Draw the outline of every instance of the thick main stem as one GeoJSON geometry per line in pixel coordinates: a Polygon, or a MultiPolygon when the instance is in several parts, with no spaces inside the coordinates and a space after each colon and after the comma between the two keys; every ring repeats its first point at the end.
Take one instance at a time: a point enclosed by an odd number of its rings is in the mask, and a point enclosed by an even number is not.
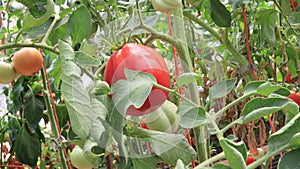
{"type": "MultiPolygon", "coordinates": [[[[192,63],[188,49],[185,33],[184,21],[183,16],[183,12],[182,8],[178,8],[173,14],[174,14],[174,28],[175,32],[174,37],[179,40],[179,44],[177,48],[180,58],[182,67],[184,72],[193,72],[193,67],[192,63]]],[[[196,140],[196,145],[198,156],[199,162],[204,161],[208,159],[208,135],[206,127],[197,127],[193,129],[193,130],[196,140]]],[[[198,90],[196,81],[194,82],[189,84],[188,86],[188,90],[185,90],[184,93],[186,97],[192,100],[195,104],[200,105],[200,102],[198,90]]]]}

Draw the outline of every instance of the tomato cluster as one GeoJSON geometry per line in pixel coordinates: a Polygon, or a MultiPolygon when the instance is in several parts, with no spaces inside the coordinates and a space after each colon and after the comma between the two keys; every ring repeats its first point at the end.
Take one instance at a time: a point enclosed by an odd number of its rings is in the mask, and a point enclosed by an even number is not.
{"type": "MultiPolygon", "coordinates": [[[[126,79],[124,72],[125,69],[146,72],[153,75],[156,79],[157,83],[165,87],[170,88],[170,78],[168,68],[162,56],[152,48],[139,44],[127,43],[119,50],[114,52],[108,61],[104,74],[104,80],[111,86],[119,80],[122,79],[126,79]]],[[[169,92],[153,87],[148,97],[145,102],[140,108],[136,108],[133,106],[131,106],[127,109],[126,114],[134,116],[141,116],[152,112],[162,105],[167,98],[169,92]]]]}

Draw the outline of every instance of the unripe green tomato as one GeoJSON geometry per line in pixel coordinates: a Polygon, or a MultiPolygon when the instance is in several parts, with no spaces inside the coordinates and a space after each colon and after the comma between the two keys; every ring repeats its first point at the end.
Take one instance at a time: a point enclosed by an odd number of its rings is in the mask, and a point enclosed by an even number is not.
{"type": "Polygon", "coordinates": [[[90,162],[84,155],[83,151],[77,144],[72,151],[70,155],[70,160],[72,165],[79,169],[92,169],[94,167],[90,162]]]}
{"type": "Polygon", "coordinates": [[[12,64],[4,62],[1,62],[0,60],[0,83],[5,84],[11,83],[14,80],[20,76],[14,69],[12,64]]]}
{"type": "Polygon", "coordinates": [[[161,131],[164,132],[173,133],[177,131],[178,125],[177,121],[178,115],[176,114],[177,108],[177,106],[171,102],[167,100],[163,103],[163,105],[153,112],[149,114],[145,115],[146,122],[146,126],[151,130],[161,131]]]}
{"type": "Polygon", "coordinates": [[[172,11],[176,9],[181,6],[181,0],[151,0],[153,8],[158,11],[163,12],[167,12],[172,11]]]}

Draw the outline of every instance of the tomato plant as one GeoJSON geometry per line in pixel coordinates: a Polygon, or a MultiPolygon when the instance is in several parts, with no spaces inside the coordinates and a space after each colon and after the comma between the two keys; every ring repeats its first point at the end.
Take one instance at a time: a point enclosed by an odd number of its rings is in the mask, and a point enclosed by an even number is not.
{"type": "Polygon", "coordinates": [[[0,33],[1,38],[0,53],[0,82],[5,84],[0,86],[0,147],[2,151],[0,162],[0,168],[104,168],[108,169],[119,168],[183,168],[227,168],[240,169],[271,168],[292,168],[300,165],[295,154],[299,153],[300,118],[298,93],[292,91],[300,91],[298,79],[294,78],[300,70],[299,57],[299,0],[252,1],[232,0],[145,0],[141,1],[115,0],[104,1],[90,0],[54,0],[32,1],[18,0],[1,2],[0,33]],[[267,163],[274,157],[280,157],[279,164],[267,163]],[[263,147],[263,152],[256,155],[263,147]],[[286,79],[282,78],[286,71],[286,79]]]}
{"type": "MultiPolygon", "coordinates": [[[[143,45],[128,43],[123,46],[121,50],[115,51],[108,61],[104,74],[104,80],[110,85],[112,85],[121,79],[125,79],[124,69],[137,70],[148,73],[152,75],[156,78],[158,84],[168,88],[170,87],[170,80],[168,68],[162,56],[153,49],[143,45]]],[[[126,114],[134,116],[141,116],[152,112],[156,109],[161,106],[168,96],[168,92],[157,88],[153,87],[151,92],[145,102],[140,108],[136,108],[132,106],[128,108],[126,114]]]]}

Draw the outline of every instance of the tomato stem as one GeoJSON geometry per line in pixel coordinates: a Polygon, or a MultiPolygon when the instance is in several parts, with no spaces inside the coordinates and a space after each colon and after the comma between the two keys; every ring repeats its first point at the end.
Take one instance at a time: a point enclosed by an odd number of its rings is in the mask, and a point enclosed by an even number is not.
{"type": "Polygon", "coordinates": [[[191,20],[196,23],[203,27],[206,30],[213,36],[223,44],[237,61],[239,62],[241,66],[244,66],[248,64],[247,61],[239,52],[230,42],[227,36],[223,37],[216,31],[203,21],[199,18],[198,18],[192,14],[192,13],[188,11],[184,11],[183,14],[191,20]]]}
{"type": "Polygon", "coordinates": [[[245,7],[244,4],[242,8],[243,12],[243,16],[244,26],[244,31],[246,39],[246,43],[247,55],[250,66],[251,71],[255,80],[259,80],[258,79],[256,72],[255,73],[253,62],[251,56],[251,51],[249,41],[249,36],[247,22],[247,12],[245,7]]]}
{"type": "Polygon", "coordinates": [[[46,33],[41,42],[41,44],[46,44],[46,42],[50,34],[54,28],[55,25],[59,18],[59,15],[54,15],[54,19],[48,29],[46,33]]]}
{"type": "MultiPolygon", "coordinates": [[[[43,66],[41,71],[42,79],[43,79],[44,95],[45,102],[49,118],[51,124],[51,128],[55,138],[60,138],[61,134],[60,133],[60,129],[57,116],[55,113],[56,109],[55,108],[54,101],[53,99],[51,90],[47,75],[45,69],[45,63],[43,63],[43,66]],[[52,102],[50,98],[50,96],[52,98],[52,102]],[[50,94],[51,96],[48,95],[50,94]]],[[[59,149],[59,155],[61,163],[62,169],[70,169],[71,167],[71,166],[68,159],[68,166],[66,158],[68,157],[66,152],[62,147],[58,147],[59,149]]]]}
{"type": "Polygon", "coordinates": [[[226,153],[222,152],[216,155],[201,163],[196,167],[193,169],[200,169],[205,168],[205,167],[210,165],[210,164],[218,161],[225,158],[225,154],[226,153]]]}
{"type": "Polygon", "coordinates": [[[44,49],[45,50],[51,51],[52,53],[59,54],[59,51],[54,47],[49,46],[44,44],[38,43],[6,43],[8,44],[4,44],[0,46],[0,50],[3,50],[13,48],[31,47],[44,49]]]}

